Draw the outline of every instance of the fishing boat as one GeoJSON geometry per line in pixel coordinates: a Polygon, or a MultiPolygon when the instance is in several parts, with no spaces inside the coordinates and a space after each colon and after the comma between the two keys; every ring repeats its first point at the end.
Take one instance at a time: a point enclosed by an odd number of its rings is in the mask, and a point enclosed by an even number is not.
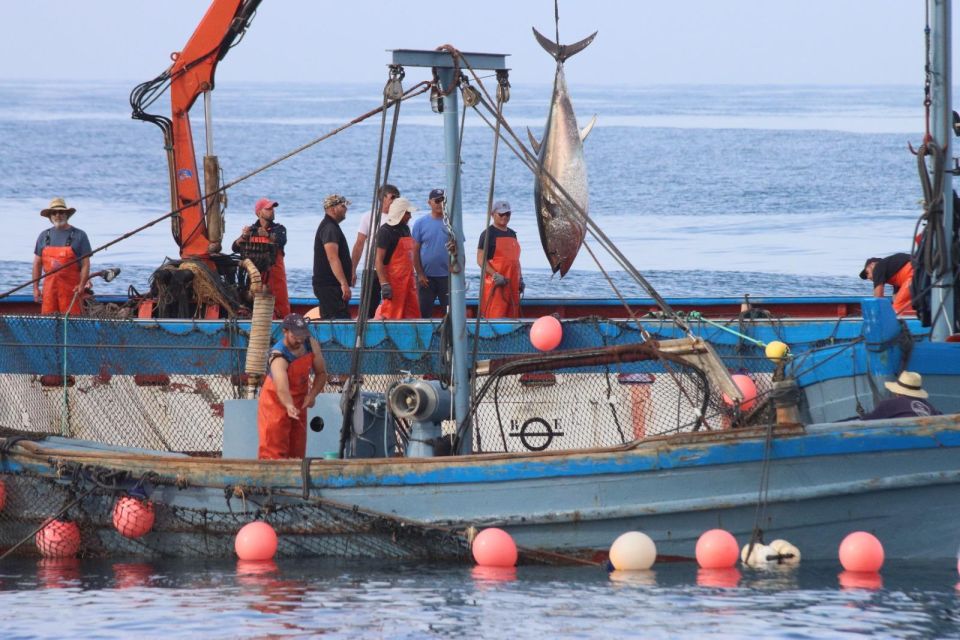
{"type": "MultiPolygon", "coordinates": [[[[35,554],[52,522],[73,524],[53,540],[71,554],[230,557],[239,527],[261,519],[277,530],[280,555],[397,558],[461,558],[468,552],[471,531],[498,526],[513,535],[525,560],[535,562],[596,561],[620,533],[639,529],[651,535],[663,557],[690,558],[701,532],[723,527],[745,543],[767,536],[789,539],[810,559],[832,558],[845,533],[867,529],[883,540],[888,558],[943,558],[955,555],[955,524],[941,505],[960,483],[960,342],[949,341],[956,330],[951,273],[931,273],[934,319],[898,319],[887,298],[814,300],[824,311],[785,318],[766,307],[786,301],[718,300],[715,314],[703,313],[703,299],[675,306],[657,294],[607,313],[563,320],[560,348],[542,353],[530,341],[531,320],[482,320],[468,312],[462,267],[452,277],[450,313],[444,320],[368,321],[362,305],[357,320],[312,322],[311,333],[322,345],[331,379],[309,415],[306,459],[257,461],[255,386],[263,365],[247,358],[270,343],[271,325],[236,313],[225,313],[223,296],[192,300],[190,320],[156,317],[157,305],[140,306],[130,319],[0,315],[0,481],[0,550],[35,554]],[[919,373],[940,416],[864,421],[857,418],[881,399],[883,384],[905,370],[919,373]]],[[[394,50],[382,116],[413,92],[398,87],[405,68],[429,67],[436,77],[423,88],[444,103],[451,233],[461,241],[458,150],[459,100],[483,102],[465,72],[506,70],[504,55],[459,52],[449,47],[436,51],[394,50]]],[[[605,246],[638,282],[647,282],[586,215],[585,206],[530,152],[531,167],[542,189],[555,190],[598,245],[605,246]]],[[[217,225],[216,195],[231,185],[208,184],[206,189],[172,196],[182,229],[217,225]]],[[[256,3],[216,1],[206,16],[222,25],[216,45],[230,47],[256,3]]],[[[947,72],[933,76],[934,142],[942,156],[949,147],[947,72]]],[[[183,262],[210,260],[209,272],[236,269],[210,256],[211,235],[188,237],[181,244],[183,262]]],[[[949,3],[933,15],[934,52],[949,42],[949,3]]],[[[951,203],[944,199],[939,221],[951,238],[951,203]]],[[[533,317],[552,311],[553,300],[527,307],[533,317]]],[[[172,166],[192,161],[192,145],[172,166]]],[[[214,48],[199,40],[194,43],[207,57],[214,48]]],[[[501,101],[506,95],[505,75],[498,74],[501,101]]],[[[951,194],[948,172],[938,184],[951,194]]]]}

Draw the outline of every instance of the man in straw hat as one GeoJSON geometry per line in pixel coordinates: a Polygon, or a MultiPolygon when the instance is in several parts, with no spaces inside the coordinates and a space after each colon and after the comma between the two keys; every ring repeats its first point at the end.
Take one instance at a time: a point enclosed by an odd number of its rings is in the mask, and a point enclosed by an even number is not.
{"type": "Polygon", "coordinates": [[[941,415],[941,412],[931,405],[927,400],[929,394],[922,387],[922,378],[920,374],[912,371],[903,371],[896,381],[884,383],[886,388],[894,394],[893,398],[886,399],[877,404],[873,411],[863,416],[862,420],[890,419],[894,418],[941,415]]]}
{"type": "Polygon", "coordinates": [[[416,289],[414,261],[414,243],[408,223],[411,217],[411,212],[418,210],[408,199],[401,197],[392,201],[385,222],[376,233],[376,273],[380,284],[382,300],[376,311],[375,318],[382,319],[412,319],[421,318],[416,289]]]}
{"type": "Polygon", "coordinates": [[[340,225],[346,217],[350,201],[340,194],[330,194],[323,201],[324,217],[319,225],[315,236],[313,276],[312,284],[321,315],[325,319],[351,319],[347,305],[352,296],[351,287],[352,262],[348,244],[340,225]]]}
{"type": "Polygon", "coordinates": [[[91,248],[86,232],[70,225],[68,221],[76,210],[67,206],[63,197],[52,198],[48,207],[39,212],[41,216],[49,219],[52,226],[41,233],[36,241],[32,273],[34,284],[34,301],[42,303],[41,313],[46,314],[80,314],[82,307],[82,297],[89,274],[89,255],[91,248]],[[48,275],[43,280],[42,295],[39,281],[41,270],[48,275]]]}

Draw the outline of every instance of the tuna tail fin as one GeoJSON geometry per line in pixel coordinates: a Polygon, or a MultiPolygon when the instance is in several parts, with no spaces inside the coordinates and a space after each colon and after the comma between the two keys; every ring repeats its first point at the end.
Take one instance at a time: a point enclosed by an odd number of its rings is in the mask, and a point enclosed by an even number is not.
{"type": "Polygon", "coordinates": [[[561,45],[545,37],[533,27],[533,32],[540,45],[553,57],[560,63],[586,48],[593,40],[598,32],[595,32],[586,38],[580,41],[570,45],[561,45]]]}
{"type": "Polygon", "coordinates": [[[539,154],[541,146],[541,143],[537,141],[534,135],[531,130],[527,128],[528,137],[535,154],[536,153],[539,154]]]}
{"type": "Polygon", "coordinates": [[[591,119],[589,123],[580,131],[581,142],[585,141],[588,135],[589,135],[597,121],[597,115],[594,115],[591,119]]]}

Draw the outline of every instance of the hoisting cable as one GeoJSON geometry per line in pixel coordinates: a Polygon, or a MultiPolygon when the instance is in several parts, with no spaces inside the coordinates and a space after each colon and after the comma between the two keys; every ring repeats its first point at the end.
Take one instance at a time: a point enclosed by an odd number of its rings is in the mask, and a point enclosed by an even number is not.
{"type": "MultiPolygon", "coordinates": [[[[369,232],[365,242],[366,257],[365,262],[364,281],[361,288],[361,298],[356,323],[354,348],[351,355],[351,363],[349,376],[342,392],[341,407],[343,418],[340,436],[339,457],[344,458],[348,441],[353,428],[354,408],[361,389],[362,379],[359,373],[363,354],[365,350],[365,336],[368,323],[373,283],[375,272],[370,270],[376,259],[373,239],[374,231],[379,229],[381,217],[381,202],[380,191],[383,184],[387,184],[397,129],[401,100],[389,100],[385,86],[382,109],[381,125],[372,201],[369,232]],[[390,105],[394,109],[386,156],[384,161],[384,142],[387,110],[390,105]]],[[[430,83],[424,82],[414,86],[427,85],[425,90],[429,88],[430,83]]]]}
{"type": "MultiPolygon", "coordinates": [[[[477,310],[475,320],[473,350],[470,362],[471,369],[476,365],[478,353],[481,317],[485,315],[484,305],[486,289],[486,272],[492,233],[490,231],[492,215],[493,198],[496,185],[496,179],[499,143],[500,139],[500,120],[498,119],[494,134],[492,162],[488,192],[484,230],[484,242],[482,250],[483,259],[480,268],[480,278],[477,301],[477,310]]],[[[470,388],[471,398],[471,406],[475,406],[477,393],[476,376],[471,376],[470,388]]],[[[498,94],[497,103],[497,113],[502,115],[502,96],[498,94]]],[[[457,434],[461,433],[471,416],[465,416],[463,425],[458,425],[457,434]]],[[[464,107],[464,118],[466,113],[466,101],[464,107]]]]}
{"type": "MultiPolygon", "coordinates": [[[[563,196],[585,224],[587,228],[614,259],[637,283],[641,285],[658,305],[689,337],[693,337],[691,330],[637,269],[632,264],[562,186],[555,177],[540,167],[535,157],[503,118],[491,106],[492,100],[477,73],[470,65],[467,59],[462,60],[473,76],[487,98],[479,100],[489,112],[494,115],[513,140],[516,148],[505,141],[508,147],[535,175],[544,176],[549,180],[555,190],[563,196]]],[[[483,118],[486,123],[493,128],[487,119],[483,118]]]]}
{"type": "MultiPolygon", "coordinates": [[[[274,166],[302,152],[383,111],[387,106],[381,105],[318,137],[233,180],[210,192],[202,195],[196,200],[189,202],[114,239],[41,275],[5,292],[0,293],[0,300],[47,277],[79,262],[180,213],[184,210],[225,191],[274,166]]],[[[430,87],[429,82],[424,81],[415,85],[405,92],[400,101],[404,101],[428,91],[430,87]]]]}

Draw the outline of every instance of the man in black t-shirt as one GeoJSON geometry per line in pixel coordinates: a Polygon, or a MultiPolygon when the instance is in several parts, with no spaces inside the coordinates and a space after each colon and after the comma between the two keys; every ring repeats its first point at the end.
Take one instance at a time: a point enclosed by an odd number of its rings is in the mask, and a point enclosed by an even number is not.
{"type": "Polygon", "coordinates": [[[860,274],[860,278],[864,280],[872,280],[874,287],[874,297],[884,297],[884,287],[888,284],[892,286],[894,291],[893,304],[894,311],[899,314],[912,310],[911,282],[913,277],[913,270],[909,254],[903,253],[897,253],[885,258],[868,258],[860,274]]]}
{"type": "Polygon", "coordinates": [[[929,393],[922,388],[922,378],[919,373],[908,371],[902,371],[897,381],[884,383],[885,387],[895,395],[891,398],[886,399],[877,404],[873,411],[863,416],[863,420],[889,419],[907,417],[923,417],[937,415],[941,415],[941,412],[931,405],[927,400],[929,393]]]}
{"type": "Polygon", "coordinates": [[[350,319],[347,304],[351,297],[350,279],[353,272],[349,247],[339,224],[345,219],[350,201],[338,194],[331,194],[323,202],[325,215],[319,226],[315,237],[314,250],[313,288],[318,301],[322,317],[326,319],[350,319]]]}

